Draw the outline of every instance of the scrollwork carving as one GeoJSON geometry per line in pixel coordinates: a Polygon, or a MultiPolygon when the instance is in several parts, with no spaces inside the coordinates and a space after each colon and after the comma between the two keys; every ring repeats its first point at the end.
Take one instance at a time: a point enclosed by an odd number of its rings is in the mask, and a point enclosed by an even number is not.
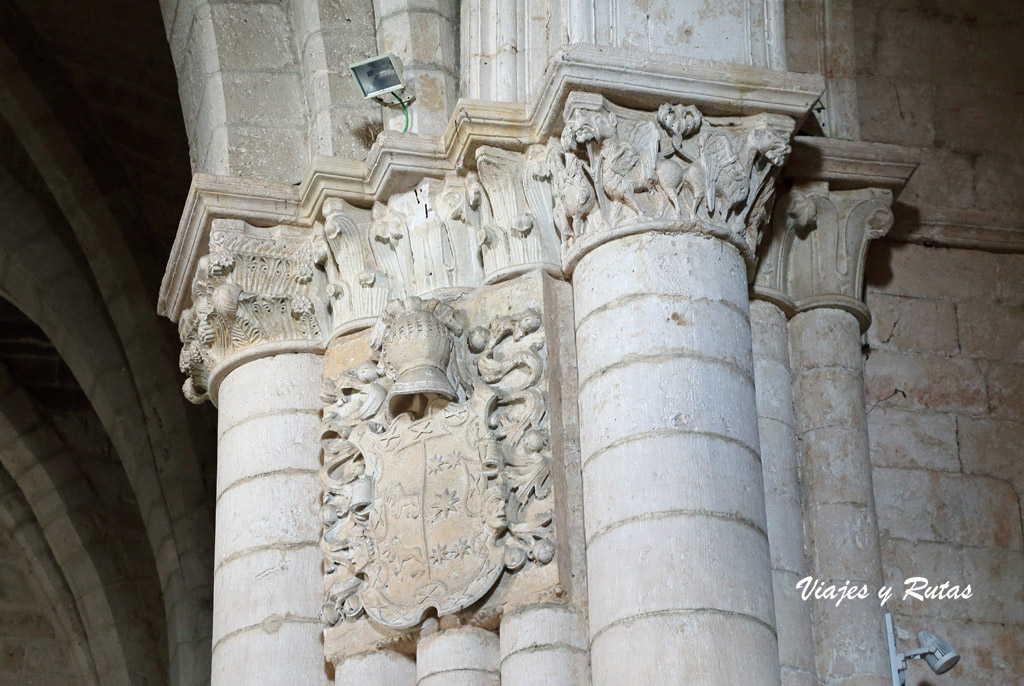
{"type": "Polygon", "coordinates": [[[371,359],[341,375],[324,390],[325,410],[321,433],[325,461],[320,475],[325,491],[323,510],[326,602],[322,617],[327,625],[366,614],[379,624],[398,629],[414,626],[431,606],[442,616],[472,605],[494,586],[503,570],[516,571],[528,564],[548,564],[555,554],[545,393],[541,390],[543,334],[539,315],[533,311],[496,318],[487,326],[467,330],[463,314],[443,302],[413,298],[391,301],[370,335],[371,359]]]}

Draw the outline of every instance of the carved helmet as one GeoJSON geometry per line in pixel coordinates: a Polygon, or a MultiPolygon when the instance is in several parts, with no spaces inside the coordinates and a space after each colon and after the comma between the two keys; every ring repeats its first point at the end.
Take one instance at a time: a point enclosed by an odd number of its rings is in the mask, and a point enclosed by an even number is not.
{"type": "Polygon", "coordinates": [[[414,297],[390,303],[383,319],[385,327],[380,339],[381,357],[386,373],[395,380],[389,395],[389,404],[399,397],[433,392],[453,401],[457,396],[455,388],[448,376],[448,369],[453,349],[453,334],[457,334],[461,328],[456,321],[450,307],[434,300],[425,301],[414,297]]]}

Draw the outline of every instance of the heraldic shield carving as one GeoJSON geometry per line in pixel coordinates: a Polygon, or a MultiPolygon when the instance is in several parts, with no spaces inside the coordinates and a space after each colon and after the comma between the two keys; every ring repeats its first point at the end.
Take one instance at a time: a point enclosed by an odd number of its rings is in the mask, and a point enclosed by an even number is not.
{"type": "Polygon", "coordinates": [[[322,427],[324,504],[321,513],[325,529],[321,543],[326,560],[324,622],[329,625],[365,614],[379,624],[398,629],[414,627],[431,607],[441,616],[458,612],[479,601],[496,583],[505,569],[515,571],[528,564],[548,564],[555,554],[545,398],[540,386],[543,371],[541,318],[534,311],[494,319],[488,326],[466,331],[459,312],[443,302],[413,298],[391,302],[369,336],[373,358],[344,374],[324,392],[326,405],[322,427]]]}

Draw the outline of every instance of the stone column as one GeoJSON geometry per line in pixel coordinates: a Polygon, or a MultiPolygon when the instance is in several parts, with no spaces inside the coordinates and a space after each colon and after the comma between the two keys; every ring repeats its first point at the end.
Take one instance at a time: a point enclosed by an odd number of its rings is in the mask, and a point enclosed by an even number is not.
{"type": "MultiPolygon", "coordinates": [[[[780,677],[751,354],[747,273],[776,168],[786,158],[791,119],[761,116],[723,121],[703,117],[693,108],[663,106],[656,121],[673,135],[666,159],[678,167],[660,166],[660,177],[690,179],[643,196],[627,193],[604,165],[636,153],[645,117],[575,93],[565,107],[565,186],[574,182],[572,169],[585,164],[603,181],[585,217],[576,212],[568,261],[579,260],[573,275],[580,386],[579,390],[593,682],[596,686],[629,683],[686,684],[780,684],[780,677]],[[720,186],[712,157],[730,166],[729,174],[743,187],[729,191],[720,186]]],[[[658,137],[656,124],[650,123],[649,136],[658,137]]]]}
{"type": "Polygon", "coordinates": [[[335,667],[335,686],[360,686],[374,684],[385,684],[389,686],[414,686],[416,682],[416,663],[412,658],[392,651],[382,651],[367,652],[347,658],[335,667]]]}
{"type": "Polygon", "coordinates": [[[814,686],[817,682],[811,608],[800,596],[796,583],[807,575],[799,475],[799,452],[794,412],[787,318],[793,314],[795,306],[786,293],[787,287],[782,281],[787,269],[780,262],[788,253],[795,223],[802,225],[809,221],[806,204],[792,202],[795,195],[789,194],[776,203],[771,234],[762,241],[751,303],[751,323],[761,456],[763,468],[769,543],[772,557],[772,575],[783,686],[814,686]]]}
{"type": "Polygon", "coordinates": [[[318,393],[322,374],[322,326],[310,295],[313,264],[309,233],[285,227],[258,229],[239,221],[214,220],[209,255],[199,260],[192,290],[194,302],[181,316],[182,369],[189,374],[184,391],[194,402],[211,398],[219,407],[218,473],[215,547],[212,679],[214,686],[237,684],[328,684],[320,637],[321,575],[320,530],[317,514],[320,502],[318,429],[321,404],[318,393]]]}
{"type": "MultiPolygon", "coordinates": [[[[798,186],[785,201],[793,220],[779,228],[783,233],[780,266],[781,282],[796,311],[790,323],[796,426],[801,440],[805,504],[805,521],[813,576],[825,583],[864,585],[874,594],[883,580],[873,493],[864,396],[861,333],[869,327],[869,315],[860,298],[868,241],[883,235],[892,226],[891,193],[882,190],[832,191],[823,183],[798,186]]],[[[837,608],[833,602],[811,602],[815,619],[816,662],[824,684],[842,686],[889,686],[890,675],[882,609],[874,595],[868,600],[848,601],[837,608]]]]}
{"type": "Polygon", "coordinates": [[[794,417],[786,314],[776,305],[761,298],[751,301],[751,323],[755,381],[757,393],[758,425],[764,481],[768,536],[771,551],[773,588],[783,686],[813,686],[817,683],[810,606],[801,599],[796,583],[807,575],[803,536],[802,509],[799,490],[798,465],[799,458],[794,417]]]}
{"type": "Polygon", "coordinates": [[[575,686],[586,683],[589,677],[586,632],[584,624],[573,609],[564,605],[534,605],[516,613],[502,617],[500,628],[501,686],[531,686],[538,683],[547,686],[575,686]]]}
{"type": "Polygon", "coordinates": [[[437,630],[426,636],[421,636],[417,648],[416,670],[417,674],[417,686],[498,686],[501,682],[499,671],[499,643],[497,635],[484,629],[470,626],[437,630]]]}

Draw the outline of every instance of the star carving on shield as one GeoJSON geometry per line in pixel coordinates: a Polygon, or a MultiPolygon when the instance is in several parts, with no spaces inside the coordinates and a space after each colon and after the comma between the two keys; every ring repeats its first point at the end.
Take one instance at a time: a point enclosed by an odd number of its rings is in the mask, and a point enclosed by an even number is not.
{"type": "Polygon", "coordinates": [[[459,500],[457,491],[445,487],[443,492],[436,495],[435,501],[431,504],[432,520],[447,519],[449,514],[456,512],[459,500]]]}
{"type": "Polygon", "coordinates": [[[540,317],[533,311],[501,317],[468,332],[462,314],[445,303],[411,298],[390,303],[370,334],[371,360],[342,374],[332,390],[321,431],[324,453],[325,506],[320,514],[325,526],[325,623],[356,619],[364,613],[375,623],[399,630],[415,627],[431,607],[439,617],[466,610],[493,588],[504,572],[515,573],[528,564],[548,564],[554,557],[546,400],[541,384],[544,371],[540,317]]]}

